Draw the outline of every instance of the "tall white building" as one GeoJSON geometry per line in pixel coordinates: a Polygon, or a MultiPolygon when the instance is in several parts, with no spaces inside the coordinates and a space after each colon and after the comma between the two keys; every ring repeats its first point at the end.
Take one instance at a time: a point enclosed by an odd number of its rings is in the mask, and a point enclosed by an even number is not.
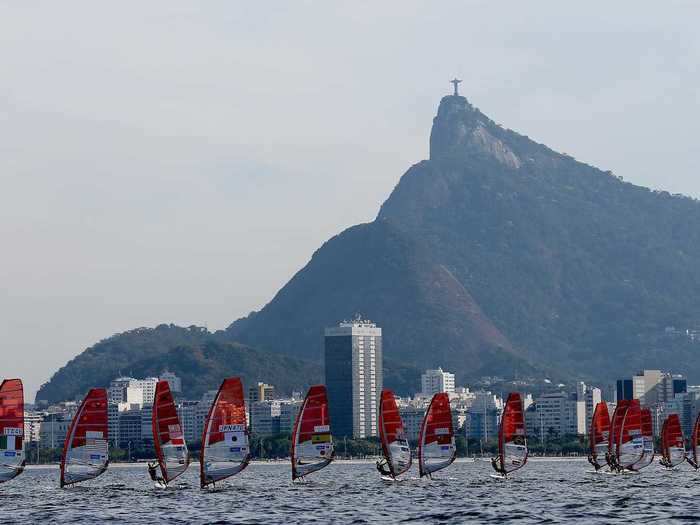
{"type": "Polygon", "coordinates": [[[333,420],[333,433],[337,436],[345,436],[359,438],[378,435],[378,405],[383,383],[382,354],[382,330],[369,320],[362,320],[359,316],[354,320],[341,322],[338,326],[325,329],[324,352],[325,378],[333,420]]]}
{"type": "Polygon", "coordinates": [[[454,374],[442,370],[442,368],[438,368],[437,370],[427,370],[421,377],[422,394],[425,396],[431,396],[439,392],[454,393],[455,391],[455,378],[454,374]]]}
{"type": "Polygon", "coordinates": [[[600,389],[595,387],[587,387],[585,394],[585,413],[586,423],[585,428],[589,430],[592,420],[594,411],[598,403],[602,402],[602,393],[600,389]]]}
{"type": "Polygon", "coordinates": [[[42,414],[38,412],[24,410],[24,435],[23,442],[37,442],[40,438],[40,429],[43,418],[42,414]]]}
{"type": "Polygon", "coordinates": [[[170,389],[172,393],[182,393],[182,385],[181,380],[178,376],[171,372],[167,371],[163,371],[160,375],[160,380],[168,382],[170,389]]]}
{"type": "Polygon", "coordinates": [[[287,433],[291,434],[295,422],[300,409],[303,403],[301,400],[289,399],[289,400],[280,400],[279,429],[279,433],[287,433]]]}
{"type": "Polygon", "coordinates": [[[141,379],[137,379],[129,377],[120,377],[111,381],[108,391],[108,403],[118,405],[122,403],[146,405],[153,405],[155,393],[155,388],[159,378],[152,377],[141,379]]]}
{"type": "Polygon", "coordinates": [[[270,400],[268,401],[259,401],[251,405],[250,410],[251,432],[258,436],[266,436],[278,434],[280,431],[280,400],[270,400]]]}
{"type": "Polygon", "coordinates": [[[542,394],[534,401],[534,410],[526,411],[526,425],[528,434],[538,437],[548,437],[552,435],[558,437],[566,435],[586,434],[585,401],[577,399],[576,394],[570,395],[564,392],[542,394]]]}

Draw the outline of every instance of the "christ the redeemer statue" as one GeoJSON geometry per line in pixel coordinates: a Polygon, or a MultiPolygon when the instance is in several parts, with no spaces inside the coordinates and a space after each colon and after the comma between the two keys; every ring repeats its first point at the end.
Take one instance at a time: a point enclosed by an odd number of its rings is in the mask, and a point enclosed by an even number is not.
{"type": "Polygon", "coordinates": [[[454,96],[458,96],[458,84],[462,82],[462,80],[455,78],[449,82],[452,83],[454,87],[454,96]]]}

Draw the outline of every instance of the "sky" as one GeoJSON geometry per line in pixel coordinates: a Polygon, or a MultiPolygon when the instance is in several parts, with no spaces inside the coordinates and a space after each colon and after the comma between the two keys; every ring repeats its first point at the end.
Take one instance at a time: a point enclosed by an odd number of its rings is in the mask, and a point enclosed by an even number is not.
{"type": "Polygon", "coordinates": [[[0,0],[0,377],[23,377],[28,399],[60,367],[97,341],[128,329],[168,322],[219,329],[267,303],[323,242],[353,224],[372,221],[404,171],[427,156],[430,127],[440,98],[451,91],[450,78],[462,78],[461,93],[496,122],[634,183],[700,197],[696,158],[700,109],[700,5],[695,2],[484,2],[193,1],[161,0],[123,2],[0,0]]]}

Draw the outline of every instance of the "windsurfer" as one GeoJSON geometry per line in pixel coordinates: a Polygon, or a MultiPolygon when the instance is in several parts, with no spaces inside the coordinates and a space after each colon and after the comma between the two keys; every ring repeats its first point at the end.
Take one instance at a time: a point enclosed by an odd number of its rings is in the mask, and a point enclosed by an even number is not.
{"type": "Polygon", "coordinates": [[[500,456],[496,457],[492,457],[491,460],[492,466],[494,470],[502,474],[504,473],[503,470],[500,456]]]}
{"type": "Polygon", "coordinates": [[[590,453],[587,458],[589,462],[594,467],[596,471],[600,469],[601,467],[593,457],[590,453]]]}
{"type": "Polygon", "coordinates": [[[162,483],[164,482],[163,478],[158,476],[157,474],[157,470],[158,464],[156,463],[150,463],[149,461],[148,466],[148,471],[149,475],[153,482],[158,483],[162,483]]]}
{"type": "Polygon", "coordinates": [[[376,467],[379,473],[383,476],[389,477],[393,477],[391,470],[388,467],[388,463],[386,459],[382,459],[376,462],[376,467]]]}

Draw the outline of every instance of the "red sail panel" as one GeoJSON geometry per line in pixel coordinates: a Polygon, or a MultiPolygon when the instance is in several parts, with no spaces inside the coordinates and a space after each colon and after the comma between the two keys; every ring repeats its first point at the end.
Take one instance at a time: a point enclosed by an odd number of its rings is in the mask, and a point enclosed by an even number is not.
{"type": "Polygon", "coordinates": [[[409,470],[412,462],[409,444],[406,437],[404,427],[393,391],[387,389],[383,389],[380,396],[379,431],[383,453],[392,476],[395,477],[409,470]]]}
{"type": "Polygon", "coordinates": [[[669,467],[675,466],[681,463],[685,458],[685,443],[679,416],[676,414],[670,414],[666,419],[663,425],[661,435],[663,457],[669,467]]]}
{"type": "Polygon", "coordinates": [[[184,472],[189,464],[189,460],[184,435],[175,403],[167,381],[157,381],[152,416],[152,426],[155,449],[164,481],[168,483],[184,472]]]}
{"type": "Polygon", "coordinates": [[[700,465],[700,413],[698,413],[692,430],[690,446],[691,446],[691,464],[697,469],[700,465]]]}
{"type": "Polygon", "coordinates": [[[617,458],[617,450],[620,438],[620,435],[625,414],[629,406],[629,400],[621,400],[618,401],[611,420],[611,426],[609,442],[609,458],[617,458]]]}
{"type": "Polygon", "coordinates": [[[595,453],[595,446],[603,443],[607,443],[609,439],[610,427],[610,418],[608,408],[606,402],[598,402],[593,415],[589,436],[590,440],[591,451],[595,453]]]}
{"type": "Polygon", "coordinates": [[[631,467],[634,470],[639,470],[651,464],[654,457],[654,441],[652,417],[651,411],[648,407],[641,409],[641,432],[643,440],[643,455],[641,459],[631,467]]]}
{"type": "Polygon", "coordinates": [[[448,393],[437,393],[433,397],[424,417],[419,436],[418,445],[419,470],[421,476],[434,472],[447,466],[454,461],[456,451],[452,418],[452,413],[448,393]]]}
{"type": "Polygon", "coordinates": [[[243,388],[240,378],[235,377],[225,379],[219,389],[205,421],[202,438],[202,446],[200,450],[200,481],[202,487],[238,473],[246,467],[250,459],[249,437],[246,425],[245,405],[243,388]]]}
{"type": "Polygon", "coordinates": [[[61,486],[91,479],[101,474],[106,470],[108,462],[108,401],[106,388],[93,388],[88,392],[71,423],[65,440],[61,462],[61,486]]]}
{"type": "Polygon", "coordinates": [[[608,452],[610,435],[610,420],[608,408],[606,402],[600,402],[596,405],[591,422],[589,433],[590,459],[596,468],[601,468],[604,464],[605,453],[608,452]]]}
{"type": "Polygon", "coordinates": [[[617,463],[620,468],[628,468],[635,464],[642,458],[644,449],[641,426],[641,407],[638,399],[630,400],[622,421],[619,439],[617,446],[617,463]]]}
{"type": "Polygon", "coordinates": [[[503,474],[516,470],[524,466],[527,461],[528,452],[527,448],[525,423],[523,405],[520,394],[516,392],[512,392],[508,396],[503,413],[499,430],[499,447],[500,465],[503,474]]]}
{"type": "Polygon", "coordinates": [[[310,388],[295,421],[292,439],[292,474],[293,480],[325,467],[332,461],[334,452],[330,424],[330,418],[326,387],[322,385],[315,385],[310,388]]]}
{"type": "Polygon", "coordinates": [[[212,445],[225,440],[225,434],[221,427],[227,425],[246,425],[245,403],[244,398],[243,387],[240,378],[236,377],[224,380],[211,407],[207,420],[211,425],[212,430],[208,435],[208,444],[212,445]]]}
{"type": "Polygon", "coordinates": [[[394,395],[392,390],[385,389],[381,391],[380,421],[379,430],[384,456],[389,457],[389,452],[388,447],[390,443],[405,438],[404,427],[394,395]]]}
{"type": "Polygon", "coordinates": [[[11,480],[23,471],[25,463],[25,459],[23,447],[24,431],[24,401],[22,380],[18,379],[6,379],[0,386],[0,483],[11,480]]]}

